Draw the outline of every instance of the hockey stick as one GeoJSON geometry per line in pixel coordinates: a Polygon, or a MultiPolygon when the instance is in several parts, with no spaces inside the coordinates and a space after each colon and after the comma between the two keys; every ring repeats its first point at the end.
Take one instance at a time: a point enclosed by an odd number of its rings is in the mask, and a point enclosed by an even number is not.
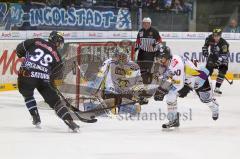
{"type": "Polygon", "coordinates": [[[102,85],[103,85],[106,78],[107,73],[108,74],[110,67],[110,63],[109,65],[108,63],[107,68],[103,74],[103,78],[100,83],[97,89],[96,88],[96,92],[93,94],[91,95],[94,96],[100,103],[99,107],[100,105],[102,109],[102,110],[108,117],[112,117],[112,115],[109,111],[109,109],[104,109],[108,107],[106,104],[106,102],[105,104],[103,100],[98,94],[98,93],[101,89],[102,85]]]}
{"type": "Polygon", "coordinates": [[[225,75],[224,77],[229,84],[232,85],[233,84],[233,80],[229,81],[229,80],[225,75]]]}
{"type": "Polygon", "coordinates": [[[90,116],[90,119],[85,118],[81,116],[81,113],[84,111],[81,111],[75,107],[70,104],[67,100],[58,89],[59,88],[55,88],[55,89],[57,92],[66,103],[67,105],[74,113],[80,121],[88,123],[93,123],[97,122],[97,119],[93,118],[96,116],[90,116]]]}
{"type": "Polygon", "coordinates": [[[139,102],[138,100],[118,105],[111,106],[109,107],[104,103],[103,99],[99,99],[98,97],[95,97],[100,103],[97,107],[91,110],[86,111],[82,111],[71,105],[62,94],[56,87],[56,89],[61,97],[63,98],[67,105],[75,114],[79,119],[80,121],[88,123],[92,123],[97,122],[97,119],[95,119],[95,116],[98,116],[98,114],[102,114],[102,112],[106,113],[106,111],[111,109],[116,108],[120,106],[124,106],[134,104],[139,102]],[[82,116],[87,116],[91,118],[91,119],[82,118],[84,117],[82,116]]]}

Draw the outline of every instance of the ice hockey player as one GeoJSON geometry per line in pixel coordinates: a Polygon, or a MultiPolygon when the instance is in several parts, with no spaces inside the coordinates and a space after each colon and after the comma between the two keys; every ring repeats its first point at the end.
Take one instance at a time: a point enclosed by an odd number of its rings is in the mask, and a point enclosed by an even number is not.
{"type": "Polygon", "coordinates": [[[164,84],[159,86],[154,96],[154,100],[162,101],[166,94],[166,99],[168,110],[168,118],[169,122],[162,125],[163,128],[178,127],[180,126],[179,119],[179,114],[177,111],[177,98],[182,96],[182,98],[186,97],[190,90],[195,90],[201,101],[209,107],[212,112],[212,116],[213,120],[217,120],[219,114],[218,105],[213,95],[211,87],[209,83],[208,78],[209,71],[205,68],[197,68],[190,60],[184,59],[177,55],[172,55],[169,47],[165,46],[160,48],[159,52],[157,52],[156,57],[161,65],[165,70],[159,78],[162,80],[168,81],[172,84],[167,88],[169,89],[164,88],[164,84]]]}
{"type": "Polygon", "coordinates": [[[61,100],[57,93],[52,86],[50,82],[51,71],[59,64],[61,64],[61,57],[57,49],[63,48],[64,40],[63,33],[55,31],[52,31],[49,36],[48,41],[38,38],[30,39],[26,40],[18,45],[16,49],[17,56],[20,58],[24,58],[24,61],[21,66],[18,75],[18,85],[19,91],[22,95],[24,97],[25,103],[33,119],[32,124],[36,126],[36,127],[40,127],[41,119],[38,110],[36,101],[34,97],[34,91],[36,88],[48,105],[55,110],[57,116],[61,118],[73,131],[78,131],[79,127],[73,120],[70,114],[68,109],[65,105],[61,100]]]}
{"type": "Polygon", "coordinates": [[[143,28],[138,31],[136,42],[135,51],[135,53],[138,49],[137,62],[140,68],[142,77],[143,79],[143,83],[146,84],[146,85],[151,83],[152,81],[151,69],[154,61],[155,53],[157,49],[162,42],[162,40],[157,30],[151,26],[152,21],[151,20],[149,17],[145,17],[142,22],[143,24],[143,28]]]}
{"type": "MultiPolygon", "coordinates": [[[[113,105],[118,106],[118,113],[128,113],[134,115],[140,112],[141,108],[138,104],[125,105],[121,107],[121,105],[124,99],[133,100],[138,100],[140,105],[148,103],[147,99],[140,95],[144,92],[144,88],[140,71],[139,66],[134,62],[129,59],[128,50],[123,48],[119,47],[114,50],[114,57],[111,58],[105,61],[104,62],[98,73],[96,80],[90,84],[90,88],[91,87],[96,89],[98,93],[100,87],[101,89],[102,96],[104,100],[110,99],[114,99],[114,102],[107,104],[112,107],[113,105]]],[[[95,94],[97,92],[92,92],[95,94]]]]}
{"type": "Polygon", "coordinates": [[[229,49],[229,45],[226,40],[221,37],[222,31],[221,29],[217,28],[215,28],[212,33],[211,35],[210,35],[206,38],[204,46],[202,48],[202,52],[205,57],[207,57],[207,62],[206,66],[210,73],[210,77],[215,69],[218,69],[218,74],[214,91],[217,94],[222,94],[222,91],[220,91],[220,88],[223,82],[228,69],[228,63],[229,49]],[[210,55],[208,49],[210,45],[210,55]]]}

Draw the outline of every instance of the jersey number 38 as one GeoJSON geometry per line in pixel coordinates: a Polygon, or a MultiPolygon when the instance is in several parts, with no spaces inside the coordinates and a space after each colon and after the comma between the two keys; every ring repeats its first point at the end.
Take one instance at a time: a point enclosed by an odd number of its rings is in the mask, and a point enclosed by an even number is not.
{"type": "Polygon", "coordinates": [[[35,62],[40,61],[40,64],[43,66],[47,67],[53,60],[52,56],[48,54],[45,54],[44,51],[38,48],[39,49],[35,49],[35,55],[30,57],[30,60],[35,62]]]}

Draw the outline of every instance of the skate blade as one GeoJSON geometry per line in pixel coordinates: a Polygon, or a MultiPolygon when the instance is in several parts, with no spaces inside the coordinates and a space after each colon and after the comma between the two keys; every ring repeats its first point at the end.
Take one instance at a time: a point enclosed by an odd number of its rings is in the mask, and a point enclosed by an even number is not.
{"type": "Polygon", "coordinates": [[[214,95],[219,97],[223,95],[222,94],[216,93],[214,91],[214,95]]]}
{"type": "Polygon", "coordinates": [[[167,128],[162,128],[162,131],[165,132],[169,132],[178,131],[179,129],[179,127],[171,127],[167,128]]]}
{"type": "Polygon", "coordinates": [[[79,133],[80,132],[80,128],[75,128],[74,130],[70,128],[68,128],[68,132],[71,133],[79,133]]]}
{"type": "Polygon", "coordinates": [[[43,129],[42,128],[40,124],[38,124],[34,126],[36,127],[35,128],[39,129],[43,129]]]}
{"type": "Polygon", "coordinates": [[[79,130],[81,129],[77,128],[73,130],[69,128],[69,132],[72,133],[79,133],[81,131],[79,130]]]}

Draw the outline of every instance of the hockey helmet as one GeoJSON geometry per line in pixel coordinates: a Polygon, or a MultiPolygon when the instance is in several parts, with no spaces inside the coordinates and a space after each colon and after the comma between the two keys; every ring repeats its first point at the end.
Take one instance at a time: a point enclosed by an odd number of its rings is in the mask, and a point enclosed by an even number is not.
{"type": "Polygon", "coordinates": [[[49,36],[48,41],[52,43],[58,48],[62,48],[64,43],[64,34],[61,32],[56,31],[52,31],[49,36]]]}
{"type": "Polygon", "coordinates": [[[151,25],[152,21],[150,17],[146,17],[144,18],[143,18],[142,22],[150,23],[151,25]]]}
{"type": "Polygon", "coordinates": [[[164,58],[169,59],[173,58],[172,57],[171,51],[169,47],[167,46],[164,46],[160,47],[156,53],[156,58],[160,58],[160,59],[164,57],[164,58]]]}
{"type": "Polygon", "coordinates": [[[216,28],[212,30],[214,31],[211,33],[215,36],[221,36],[222,32],[222,29],[220,28],[216,28]]]}

